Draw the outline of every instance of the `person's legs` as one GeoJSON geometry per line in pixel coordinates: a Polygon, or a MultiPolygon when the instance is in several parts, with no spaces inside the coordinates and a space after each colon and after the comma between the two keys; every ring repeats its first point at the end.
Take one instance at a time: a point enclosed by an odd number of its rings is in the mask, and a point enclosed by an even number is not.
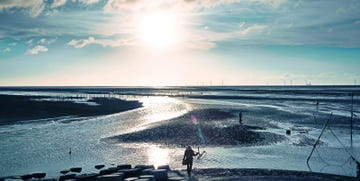
{"type": "Polygon", "coordinates": [[[191,176],[192,167],[193,163],[191,160],[189,163],[189,168],[188,175],[191,176]]]}
{"type": "Polygon", "coordinates": [[[191,174],[191,169],[190,164],[192,163],[188,162],[187,165],[187,172],[189,177],[191,174]]]}

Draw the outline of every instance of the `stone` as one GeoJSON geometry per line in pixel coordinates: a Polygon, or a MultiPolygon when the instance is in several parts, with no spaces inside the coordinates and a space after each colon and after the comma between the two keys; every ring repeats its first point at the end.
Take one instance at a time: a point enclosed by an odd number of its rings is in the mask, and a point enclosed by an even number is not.
{"type": "Polygon", "coordinates": [[[83,170],[82,169],[81,167],[73,167],[75,168],[70,168],[71,173],[72,172],[76,172],[79,173],[83,170]]]}
{"type": "Polygon", "coordinates": [[[32,176],[33,177],[38,179],[43,178],[46,176],[46,173],[33,173],[32,176]]]}
{"type": "Polygon", "coordinates": [[[117,168],[120,169],[130,169],[133,167],[129,164],[123,164],[121,165],[117,165],[117,168]]]}
{"type": "Polygon", "coordinates": [[[150,171],[150,173],[152,176],[153,174],[156,180],[157,181],[166,181],[168,179],[167,170],[165,169],[158,169],[150,171]]]}
{"type": "Polygon", "coordinates": [[[123,169],[119,170],[119,172],[123,172],[124,174],[124,178],[133,177],[137,177],[141,175],[141,173],[140,169],[136,168],[132,168],[134,169],[123,169]]]}
{"type": "Polygon", "coordinates": [[[157,169],[164,169],[168,171],[170,170],[170,169],[169,165],[161,165],[160,167],[159,165],[157,169]]]}
{"type": "Polygon", "coordinates": [[[103,175],[97,177],[97,181],[122,181],[123,179],[123,174],[121,173],[113,173],[115,174],[103,175]]]}
{"type": "Polygon", "coordinates": [[[156,181],[155,178],[155,176],[153,175],[142,175],[138,178],[143,179],[148,179],[150,181],[156,181]]]}
{"type": "Polygon", "coordinates": [[[116,167],[111,167],[106,169],[100,170],[99,174],[102,175],[106,175],[118,172],[119,169],[116,167]]]}
{"type": "Polygon", "coordinates": [[[138,180],[138,177],[129,177],[125,179],[123,180],[125,181],[133,181],[138,180]]]}
{"type": "Polygon", "coordinates": [[[63,175],[59,177],[59,181],[64,181],[68,179],[72,179],[75,178],[76,174],[66,174],[68,175],[63,175]]]}

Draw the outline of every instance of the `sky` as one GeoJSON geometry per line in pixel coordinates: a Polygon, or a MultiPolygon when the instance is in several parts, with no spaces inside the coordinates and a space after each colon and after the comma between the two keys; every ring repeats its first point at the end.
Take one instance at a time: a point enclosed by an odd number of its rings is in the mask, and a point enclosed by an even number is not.
{"type": "Polygon", "coordinates": [[[360,85],[360,1],[354,0],[174,0],[0,0],[0,86],[188,86],[211,85],[347,85],[360,85]]]}

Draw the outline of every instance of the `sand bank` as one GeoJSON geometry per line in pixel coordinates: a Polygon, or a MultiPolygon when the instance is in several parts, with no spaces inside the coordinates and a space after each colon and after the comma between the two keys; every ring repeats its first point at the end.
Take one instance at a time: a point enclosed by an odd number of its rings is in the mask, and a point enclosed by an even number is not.
{"type": "Polygon", "coordinates": [[[22,121],[48,118],[64,116],[76,116],[81,117],[90,116],[105,115],[120,112],[126,111],[138,108],[142,106],[141,102],[135,101],[127,101],[114,98],[92,98],[88,100],[84,103],[77,103],[77,102],[61,100],[53,101],[46,100],[47,97],[41,96],[29,96],[7,95],[0,95],[0,125],[12,123],[19,121],[22,121]],[[93,105],[87,104],[85,103],[93,103],[93,105]]]}
{"type": "Polygon", "coordinates": [[[238,121],[229,121],[229,119],[237,119],[233,112],[229,110],[211,109],[202,109],[200,110],[194,110],[180,117],[162,122],[159,124],[153,125],[144,130],[120,135],[109,138],[110,140],[122,143],[135,143],[148,142],[177,146],[181,147],[185,145],[205,145],[209,146],[240,145],[247,146],[272,144],[286,139],[285,135],[279,135],[274,133],[266,132],[263,127],[244,125],[246,124],[239,124],[238,121]]]}

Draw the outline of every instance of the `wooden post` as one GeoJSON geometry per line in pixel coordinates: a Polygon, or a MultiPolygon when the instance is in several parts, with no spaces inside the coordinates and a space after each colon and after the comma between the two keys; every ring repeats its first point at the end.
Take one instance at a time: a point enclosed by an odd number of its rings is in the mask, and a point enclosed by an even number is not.
{"type": "Polygon", "coordinates": [[[242,112],[240,112],[239,115],[239,124],[242,124],[242,112]]]}
{"type": "Polygon", "coordinates": [[[356,166],[356,177],[358,181],[360,178],[360,163],[359,162],[355,160],[356,166]]]}
{"type": "Polygon", "coordinates": [[[351,111],[350,126],[350,137],[351,135],[350,139],[351,151],[352,153],[353,145],[353,133],[352,135],[353,130],[352,132],[353,126],[353,101],[354,95],[352,92],[351,96],[352,100],[351,101],[351,111]]]}

